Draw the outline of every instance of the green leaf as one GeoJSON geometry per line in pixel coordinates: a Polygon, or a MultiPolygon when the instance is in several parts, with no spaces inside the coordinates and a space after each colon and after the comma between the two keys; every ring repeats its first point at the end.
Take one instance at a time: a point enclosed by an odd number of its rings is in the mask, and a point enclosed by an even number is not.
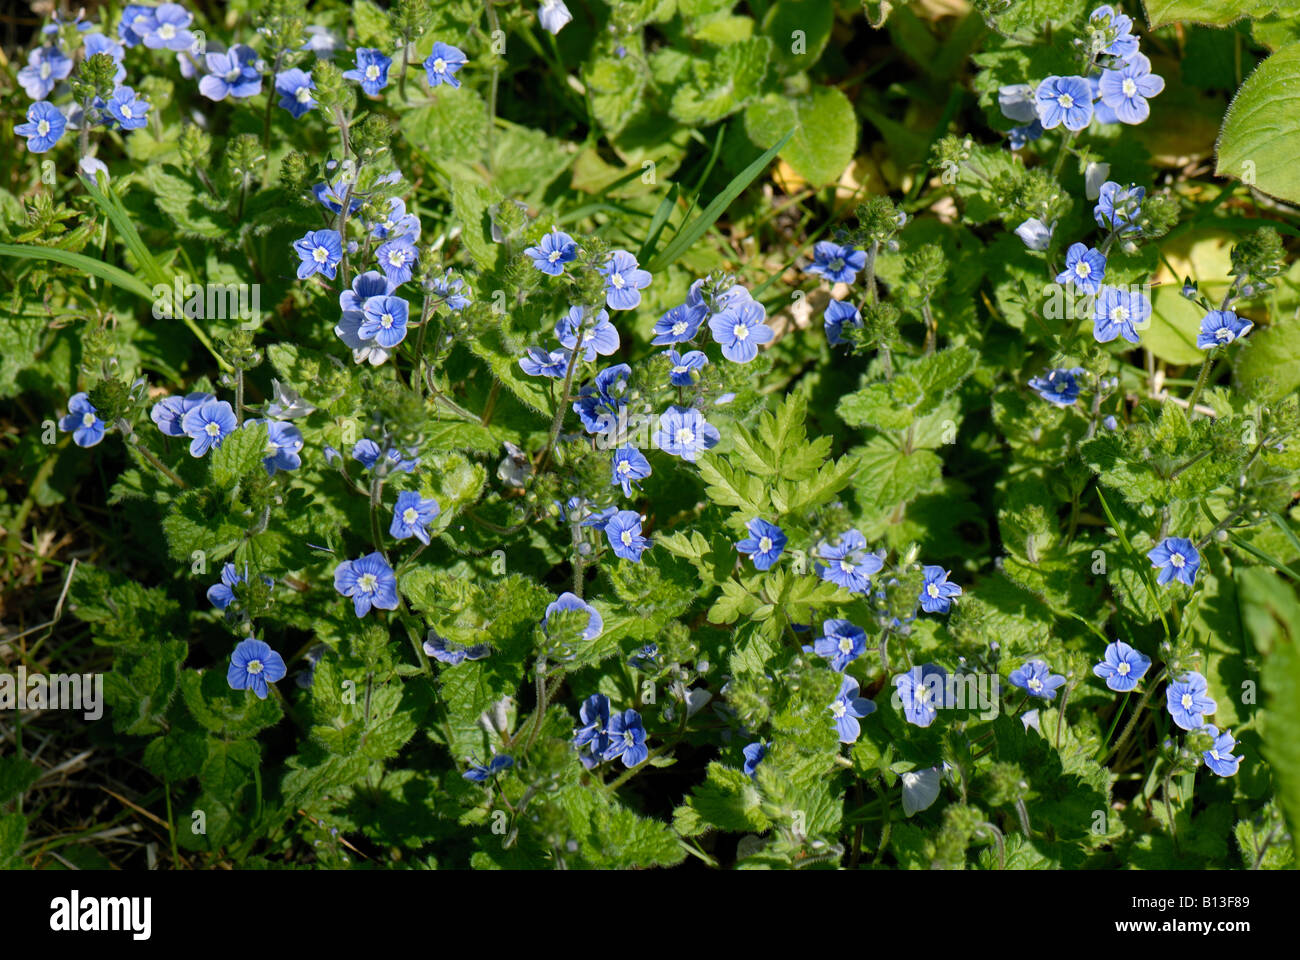
{"type": "Polygon", "coordinates": [[[1229,24],[1245,16],[1260,17],[1270,14],[1280,6],[1285,8],[1294,7],[1293,3],[1279,3],[1275,0],[1144,0],[1149,25],[1152,29],[1167,24],[1186,21],[1222,26],[1229,24]]]}
{"type": "Polygon", "coordinates": [[[1253,397],[1266,402],[1274,402],[1282,399],[1300,388],[1300,322],[1289,316],[1277,316],[1271,325],[1252,333],[1249,348],[1239,354],[1235,371],[1236,377],[1244,391],[1253,397]]]}
{"type": "Polygon", "coordinates": [[[261,462],[267,454],[268,435],[265,423],[252,423],[226,436],[219,447],[212,453],[211,474],[214,483],[223,488],[229,488],[256,469],[261,469],[261,462]]]}
{"type": "Polygon", "coordinates": [[[389,19],[385,12],[370,0],[353,0],[352,9],[353,23],[357,34],[358,46],[367,46],[390,50],[393,34],[389,19]]]}
{"type": "Polygon", "coordinates": [[[761,147],[769,147],[780,138],[782,130],[793,128],[796,133],[779,155],[814,188],[836,182],[853,159],[858,140],[858,124],[851,104],[845,95],[833,87],[818,87],[809,95],[793,99],[773,94],[749,106],[744,112],[744,127],[748,137],[761,147]]]}
{"type": "Polygon", "coordinates": [[[817,63],[829,39],[834,18],[834,3],[830,0],[778,0],[763,17],[762,32],[773,40],[773,63],[784,71],[806,71],[817,63]]]}
{"type": "Polygon", "coordinates": [[[766,72],[772,44],[767,37],[753,37],[718,49],[711,56],[691,59],[691,75],[673,94],[670,111],[673,117],[684,124],[699,126],[711,125],[743,107],[758,94],[766,72]]]}
{"type": "Polygon", "coordinates": [[[1218,142],[1216,174],[1237,178],[1283,200],[1300,201],[1300,167],[1295,161],[1300,154],[1300,42],[1283,48],[1263,62],[1241,86],[1224,119],[1218,142]]]}
{"type": "Polygon", "coordinates": [[[0,255],[29,260],[47,260],[73,267],[82,272],[103,280],[152,303],[154,298],[151,288],[127,271],[79,253],[38,245],[0,244],[0,255]]]}

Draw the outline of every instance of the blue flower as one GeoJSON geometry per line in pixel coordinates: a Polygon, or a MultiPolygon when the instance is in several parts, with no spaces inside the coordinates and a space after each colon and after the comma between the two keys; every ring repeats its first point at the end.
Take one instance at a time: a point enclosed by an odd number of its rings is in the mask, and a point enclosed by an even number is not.
{"type": "Polygon", "coordinates": [[[694,307],[683,303],[670,309],[657,320],[654,326],[655,337],[651,340],[652,345],[666,345],[692,341],[708,312],[702,304],[694,307]]]}
{"type": "Polygon", "coordinates": [[[589,507],[584,507],[586,514],[585,518],[581,520],[581,526],[595,528],[603,531],[605,526],[609,520],[619,509],[612,505],[597,511],[591,511],[589,507]]]}
{"type": "Polygon", "coordinates": [[[421,232],[420,219],[413,213],[407,213],[404,200],[399,197],[391,197],[388,201],[388,213],[382,221],[375,222],[371,228],[371,237],[381,240],[403,238],[414,241],[418,240],[421,232]]]}
{"type": "Polygon", "coordinates": [[[1039,394],[1043,399],[1060,406],[1074,405],[1081,390],[1078,377],[1086,372],[1083,368],[1057,369],[1049,371],[1046,377],[1038,377],[1028,380],[1028,386],[1039,394]]]}
{"type": "Polygon", "coordinates": [[[336,568],[334,575],[335,588],[338,593],[353,600],[355,613],[358,618],[365,616],[372,608],[395,610],[399,603],[396,574],[378,551],[354,560],[341,562],[336,568]]]}
{"type": "Polygon", "coordinates": [[[266,699],[269,692],[268,684],[279,681],[287,674],[287,668],[282,657],[264,642],[250,637],[243,640],[238,644],[232,654],[227,676],[228,685],[235,690],[252,690],[259,699],[266,699]]]}
{"type": "Polygon", "coordinates": [[[863,319],[859,310],[850,303],[846,301],[831,299],[824,313],[824,328],[829,345],[835,346],[845,342],[842,335],[845,322],[860,329],[863,325],[863,319]]]}
{"type": "Polygon", "coordinates": [[[513,766],[514,762],[512,755],[499,754],[494,756],[487,765],[473,765],[462,775],[464,779],[474,782],[482,782],[513,766]]]}
{"type": "Polygon", "coordinates": [[[1204,762],[1216,774],[1222,777],[1234,776],[1237,772],[1242,758],[1231,755],[1237,744],[1229,731],[1220,732],[1213,724],[1205,724],[1204,731],[1213,741],[1211,748],[1203,753],[1204,762]]]}
{"type": "Polygon", "coordinates": [[[245,423],[245,427],[260,423],[267,423],[268,438],[266,449],[267,455],[262,462],[269,476],[281,470],[294,470],[301,466],[300,452],[305,444],[300,430],[292,424],[280,421],[250,420],[245,423]]]}
{"type": "Polygon", "coordinates": [[[27,122],[13,127],[15,133],[27,138],[27,149],[32,153],[42,153],[51,149],[64,133],[67,125],[67,120],[60,111],[47,101],[38,101],[30,106],[26,113],[27,122]]]}
{"type": "Polygon", "coordinates": [[[249,98],[261,93],[262,75],[258,65],[256,53],[248,46],[236,44],[224,53],[206,53],[204,62],[209,73],[200,80],[199,90],[202,95],[214,101],[220,101],[229,96],[235,99],[249,98]]]}
{"type": "Polygon", "coordinates": [[[842,679],[839,693],[829,707],[840,742],[847,744],[856,742],[862,732],[859,720],[875,712],[876,706],[871,700],[858,697],[859,684],[852,676],[844,675],[842,679]]]}
{"type": "Polygon", "coordinates": [[[1122,189],[1116,181],[1106,181],[1099,188],[1098,199],[1094,209],[1094,218],[1099,227],[1106,229],[1113,229],[1121,235],[1139,232],[1140,229],[1135,222],[1145,196],[1145,188],[1137,186],[1122,189]]]}
{"type": "Polygon", "coordinates": [[[817,655],[829,661],[831,668],[837,672],[843,672],[846,666],[863,653],[866,647],[866,635],[864,630],[847,620],[832,619],[823,622],[823,636],[814,641],[813,650],[817,655]]]}
{"type": "Polygon", "coordinates": [[[244,582],[244,577],[239,574],[234,564],[228,562],[223,565],[219,583],[212,585],[206,592],[207,599],[217,608],[223,610],[227,609],[234,600],[235,596],[233,589],[238,583],[244,582]]]}
{"type": "Polygon", "coordinates": [[[938,708],[947,706],[947,672],[940,666],[929,663],[913,667],[906,673],[895,676],[893,682],[907,721],[919,727],[928,727],[936,717],[938,708]]]}
{"type": "Polygon", "coordinates": [[[546,608],[542,622],[543,628],[546,628],[549,618],[553,613],[574,610],[586,611],[588,618],[588,622],[582,634],[584,640],[591,641],[599,637],[603,630],[603,619],[596,609],[582,600],[574,594],[566,591],[546,608]]]}
{"type": "Polygon", "coordinates": [[[454,666],[467,660],[475,661],[484,659],[492,653],[492,646],[488,643],[467,645],[448,640],[430,630],[428,639],[422,644],[425,654],[442,663],[454,666]]]}
{"type": "Polygon", "coordinates": [[[907,771],[901,774],[900,779],[904,812],[906,816],[910,817],[929,808],[938,797],[942,781],[941,768],[931,767],[926,769],[907,771]]]}
{"type": "Polygon", "coordinates": [[[444,304],[452,311],[460,311],[469,305],[470,301],[463,291],[465,282],[463,278],[447,273],[426,282],[426,288],[441,297],[444,304]]]}
{"type": "Polygon", "coordinates": [[[744,747],[742,751],[745,761],[742,772],[753,779],[758,764],[765,758],[768,746],[759,740],[744,747]]]}
{"type": "Polygon", "coordinates": [[[1195,730],[1205,725],[1204,714],[1214,714],[1218,704],[1208,696],[1208,684],[1206,678],[1198,672],[1191,672],[1168,685],[1166,690],[1167,708],[1175,723],[1184,730],[1195,730]]]}
{"type": "Polygon", "coordinates": [[[1035,659],[1028,661],[1011,673],[1008,679],[1012,685],[1024,690],[1032,696],[1040,697],[1047,700],[1054,700],[1058,687],[1067,681],[1063,675],[1052,674],[1048,665],[1045,661],[1035,659]]]}
{"type": "Polygon", "coordinates": [[[28,65],[19,70],[17,76],[18,81],[30,98],[37,101],[44,100],[52,92],[58,81],[67,78],[72,68],[72,60],[57,47],[52,45],[42,45],[31,51],[28,56],[28,65]]]}
{"type": "Polygon", "coordinates": [[[639,713],[633,709],[629,709],[620,714],[616,714],[611,717],[607,732],[609,743],[601,758],[607,761],[621,757],[626,768],[633,768],[646,760],[649,752],[646,746],[646,733],[639,713]]]}
{"type": "Polygon", "coordinates": [[[804,271],[810,274],[819,275],[831,283],[843,283],[852,285],[856,278],[857,272],[865,269],[866,253],[849,246],[842,246],[830,241],[822,241],[815,244],[813,254],[814,260],[804,271]]]}
{"type": "Polygon", "coordinates": [[[571,236],[552,227],[551,231],[544,236],[538,246],[526,248],[524,253],[532,259],[537,269],[551,276],[557,276],[563,273],[565,264],[573,261],[577,254],[577,245],[571,236]]]}
{"type": "MultiPolygon", "coordinates": [[[[374,469],[380,460],[381,452],[378,446],[374,441],[367,438],[357,442],[352,451],[351,457],[361,463],[366,470],[374,469]]],[[[405,459],[399,450],[390,447],[383,455],[383,465],[386,471],[400,471],[410,473],[419,465],[419,458],[405,459]]],[[[414,448],[409,451],[412,456],[417,452],[414,448]]]]}
{"type": "Polygon", "coordinates": [[[84,448],[95,446],[102,441],[106,430],[106,423],[98,417],[96,408],[90,403],[86,392],[80,392],[70,396],[68,404],[68,414],[59,420],[59,429],[64,432],[73,432],[73,443],[84,448]]]}
{"type": "Polygon", "coordinates": [[[1114,11],[1110,5],[1102,5],[1089,14],[1093,25],[1102,28],[1113,28],[1117,35],[1115,40],[1103,48],[1101,52],[1123,59],[1128,59],[1138,51],[1139,39],[1132,35],[1132,19],[1121,12],[1114,11]]]}
{"type": "Polygon", "coordinates": [[[585,308],[580,306],[571,306],[566,316],[557,322],[555,335],[564,348],[571,350],[578,348],[578,330],[581,330],[582,350],[582,359],[592,363],[598,355],[607,356],[616,352],[620,344],[619,333],[610,321],[608,313],[602,309],[592,319],[585,308]]]}
{"type": "Polygon", "coordinates": [[[188,28],[193,20],[192,14],[176,3],[163,3],[153,11],[153,21],[146,29],[142,38],[144,46],[150,49],[167,49],[175,51],[183,51],[193,47],[195,35],[188,28]]]}
{"type": "Polygon", "coordinates": [[[947,613],[951,606],[951,599],[962,594],[962,588],[958,585],[947,581],[949,573],[940,566],[926,565],[923,569],[924,580],[919,597],[921,608],[928,613],[947,613]]]}
{"type": "Polygon", "coordinates": [[[391,58],[383,54],[380,50],[371,48],[357,48],[354,69],[343,72],[343,77],[359,82],[364,92],[370,96],[376,96],[387,84],[388,71],[392,62],[391,58]]]}
{"type": "Polygon", "coordinates": [[[652,545],[650,540],[642,535],[642,517],[634,511],[622,510],[617,512],[604,524],[604,532],[616,556],[639,563],[642,553],[652,545]]]}
{"type": "Polygon", "coordinates": [[[1099,81],[1099,90],[1103,101],[1113,110],[1120,121],[1129,124],[1140,124],[1148,118],[1150,110],[1147,100],[1157,95],[1164,89],[1165,83],[1161,77],[1152,73],[1149,59],[1141,53],[1136,53],[1121,69],[1104,71],[1099,81]]]}
{"type": "Polygon", "coordinates": [[[690,462],[695,462],[700,452],[711,448],[720,442],[721,436],[717,428],[707,422],[697,409],[673,405],[659,417],[658,429],[653,440],[656,447],[671,455],[680,457],[690,462]]]}
{"type": "MultiPolygon", "coordinates": [[[[290,112],[295,119],[299,118],[318,104],[312,95],[315,86],[310,73],[296,67],[279,73],[275,77],[275,89],[280,95],[279,106],[290,112]]],[[[400,203],[399,198],[392,198],[400,203]]]]}
{"type": "Polygon", "coordinates": [[[366,301],[362,311],[364,318],[358,329],[358,336],[363,340],[373,340],[385,349],[391,349],[404,340],[406,335],[409,310],[409,303],[401,297],[391,296],[375,296],[366,301]]]}
{"type": "Polygon", "coordinates": [[[118,35],[126,46],[131,47],[141,44],[145,35],[152,31],[155,23],[154,8],[149,6],[133,4],[128,4],[123,10],[118,27],[118,35]]]}
{"type": "Polygon", "coordinates": [[[1039,119],[1044,129],[1053,129],[1061,125],[1072,131],[1079,131],[1087,127],[1093,117],[1093,101],[1089,84],[1085,78],[1076,76],[1063,77],[1050,75],[1036,89],[1036,102],[1039,119]]]}
{"type": "Polygon", "coordinates": [[[1050,244],[1055,224],[1047,224],[1037,217],[1026,220],[1019,225],[1014,232],[1024,243],[1029,250],[1040,251],[1046,250],[1050,244]]]}
{"type": "Polygon", "coordinates": [[[1058,284],[1073,284],[1084,293],[1095,294],[1100,290],[1106,269],[1106,258],[1095,248],[1091,249],[1082,243],[1073,243],[1067,251],[1065,269],[1055,278],[1058,284]]]}
{"type": "Polygon", "coordinates": [[[683,355],[671,349],[664,352],[670,361],[670,383],[675,386],[686,387],[693,386],[696,381],[693,371],[700,369],[708,363],[707,357],[702,351],[696,350],[689,351],[683,355]]]}
{"type": "Polygon", "coordinates": [[[1176,537],[1167,537],[1146,554],[1154,567],[1159,569],[1156,583],[1163,585],[1176,580],[1189,586],[1193,585],[1201,562],[1199,553],[1195,545],[1188,539],[1176,537]]]}
{"type": "Polygon", "coordinates": [[[233,432],[237,426],[237,419],[231,405],[225,401],[209,399],[185,413],[181,422],[182,430],[191,440],[189,451],[192,457],[202,457],[211,449],[219,447],[226,436],[233,432]]]}
{"type": "Polygon", "coordinates": [[[1035,117],[1030,124],[1015,127],[1008,131],[1008,139],[1010,150],[1017,151],[1024,149],[1028,144],[1041,138],[1044,132],[1042,125],[1035,117]]]}
{"type": "Polygon", "coordinates": [[[468,58],[459,48],[438,41],[434,43],[430,55],[423,63],[425,67],[429,86],[436,87],[444,83],[458,89],[461,83],[454,74],[468,62],[468,58]]]}
{"type": "MultiPolygon", "coordinates": [[[[314,185],[312,189],[313,194],[317,201],[330,212],[337,214],[341,212],[344,198],[353,182],[344,176],[340,176],[332,183],[321,182],[314,185]]],[[[349,201],[349,214],[355,213],[362,205],[363,201],[360,197],[353,195],[349,201]]]]}
{"type": "Polygon", "coordinates": [[[1253,327],[1253,323],[1228,310],[1215,310],[1207,313],[1202,321],[1197,340],[1198,348],[1207,350],[1226,345],[1247,334],[1253,327]]]}
{"type": "Polygon", "coordinates": [[[880,556],[867,552],[867,544],[862,534],[857,529],[850,529],[840,537],[833,546],[824,541],[818,544],[814,552],[815,570],[820,578],[856,593],[867,593],[871,587],[870,577],[883,569],[883,561],[880,556]]]}
{"type": "Polygon", "coordinates": [[[413,266],[418,260],[418,250],[408,237],[399,237],[385,242],[376,250],[376,258],[382,270],[391,283],[399,285],[411,279],[413,266]]]}
{"type": "Polygon", "coordinates": [[[389,534],[399,540],[414,537],[427,546],[431,541],[426,527],[440,514],[440,507],[436,499],[422,497],[415,491],[406,490],[400,493],[394,508],[389,534]]]}
{"type": "Polygon", "coordinates": [[[355,363],[368,361],[376,367],[388,358],[389,352],[374,341],[360,335],[360,328],[366,320],[364,309],[366,303],[372,298],[385,296],[391,293],[396,286],[377,271],[367,271],[354,278],[351,288],[342,292],[339,297],[339,303],[343,313],[333,332],[353,351],[355,363]]]}
{"type": "Polygon", "coordinates": [[[605,279],[605,291],[608,308],[616,310],[626,310],[636,308],[641,302],[640,290],[649,285],[653,277],[648,271],[639,268],[636,258],[625,250],[613,250],[607,261],[597,270],[605,279]]]}
{"type": "Polygon", "coordinates": [[[588,697],[580,707],[580,721],[582,726],[574,730],[573,744],[579,751],[580,758],[586,768],[590,769],[602,761],[604,752],[610,746],[607,731],[610,718],[610,700],[605,694],[596,693],[588,697]]]}
{"type": "Polygon", "coordinates": [[[563,0],[542,0],[537,16],[543,28],[553,35],[557,35],[563,27],[572,20],[572,15],[563,0]]]}
{"type": "Polygon", "coordinates": [[[750,556],[756,569],[765,571],[771,568],[781,555],[787,542],[787,537],[779,526],[760,518],[753,518],[746,524],[750,536],[736,544],[737,551],[750,556]]]}
{"type": "Polygon", "coordinates": [[[342,244],[340,234],[334,230],[317,230],[308,232],[292,245],[300,258],[297,274],[299,279],[305,279],[318,272],[331,280],[335,278],[337,268],[342,259],[342,244]]]}
{"type": "Polygon", "coordinates": [[[543,376],[562,380],[566,375],[571,355],[570,350],[558,349],[549,353],[538,347],[528,347],[525,356],[519,359],[519,364],[526,374],[533,376],[543,376]]]}
{"type": "Polygon", "coordinates": [[[1102,343],[1113,341],[1119,336],[1131,343],[1140,343],[1140,338],[1134,326],[1146,320],[1151,315],[1151,304],[1143,294],[1137,291],[1130,291],[1105,285],[1097,296],[1094,307],[1094,339],[1102,343]]]}
{"type": "Polygon", "coordinates": [[[632,497],[632,486],[640,486],[636,482],[649,476],[652,472],[648,459],[638,450],[628,445],[615,450],[611,464],[612,484],[622,486],[624,496],[632,497]]]}
{"type": "Polygon", "coordinates": [[[1095,665],[1093,671],[1095,675],[1106,680],[1108,688],[1117,692],[1127,692],[1133,690],[1150,667],[1151,659],[1122,641],[1114,641],[1107,646],[1102,661],[1095,665]]]}
{"type": "Polygon", "coordinates": [[[175,396],[167,397],[152,406],[150,417],[164,435],[174,437],[186,436],[182,423],[185,414],[206,401],[214,399],[212,393],[194,392],[185,397],[175,396]]]}
{"type": "Polygon", "coordinates": [[[758,345],[773,340],[773,331],[765,323],[765,312],[761,304],[751,300],[716,314],[708,322],[714,340],[722,346],[722,354],[726,359],[739,363],[748,363],[758,355],[758,345]]]}
{"type": "Polygon", "coordinates": [[[143,127],[147,124],[147,114],[151,105],[148,101],[139,98],[130,86],[121,86],[116,89],[105,104],[105,109],[123,130],[131,130],[143,127]]]}

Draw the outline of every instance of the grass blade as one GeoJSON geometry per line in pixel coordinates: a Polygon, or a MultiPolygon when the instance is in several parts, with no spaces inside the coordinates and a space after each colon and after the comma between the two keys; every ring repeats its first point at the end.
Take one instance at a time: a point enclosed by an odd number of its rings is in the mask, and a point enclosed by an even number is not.
{"type": "Polygon", "coordinates": [[[766,167],[794,135],[795,129],[791,128],[778,142],[737,175],[719,195],[692,221],[676,234],[674,238],[646,269],[653,273],[660,271],[668,264],[673,262],[695,243],[717,220],[737,197],[766,167]]]}

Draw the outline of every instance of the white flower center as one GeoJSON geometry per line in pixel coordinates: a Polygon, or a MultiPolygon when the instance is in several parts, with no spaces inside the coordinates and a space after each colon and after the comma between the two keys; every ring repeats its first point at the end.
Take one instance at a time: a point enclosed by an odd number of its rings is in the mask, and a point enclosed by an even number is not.
{"type": "Polygon", "coordinates": [[[685,446],[690,446],[694,444],[695,436],[693,431],[687,427],[682,427],[677,430],[676,437],[678,444],[685,446]]]}
{"type": "Polygon", "coordinates": [[[1034,677],[1029,680],[1028,685],[1029,689],[1036,692],[1042,689],[1043,685],[1041,681],[1036,677],[1034,677]]]}
{"type": "Polygon", "coordinates": [[[214,421],[209,421],[204,428],[204,432],[211,437],[216,437],[220,435],[220,425],[214,421]]]}
{"type": "Polygon", "coordinates": [[[313,259],[318,263],[323,263],[327,262],[329,255],[328,250],[322,246],[318,246],[312,251],[313,259]]]}
{"type": "Polygon", "coordinates": [[[1085,261],[1081,260],[1076,264],[1075,271],[1076,275],[1081,278],[1088,278],[1091,272],[1091,266],[1085,261]]]}
{"type": "Polygon", "coordinates": [[[261,673],[265,667],[260,660],[251,660],[246,666],[246,672],[255,675],[261,673]]]}
{"type": "Polygon", "coordinates": [[[855,569],[855,565],[845,560],[840,560],[840,567],[841,571],[847,574],[852,574],[855,569]]]}
{"type": "Polygon", "coordinates": [[[399,267],[403,266],[405,259],[403,252],[399,249],[396,249],[389,254],[389,264],[394,267],[399,267]]]}
{"type": "Polygon", "coordinates": [[[43,137],[49,134],[50,127],[50,123],[46,120],[43,119],[37,122],[37,131],[38,135],[43,137]]]}
{"type": "Polygon", "coordinates": [[[414,508],[408,507],[403,513],[403,521],[408,525],[413,525],[418,519],[418,513],[414,508]]]}
{"type": "Polygon", "coordinates": [[[1180,702],[1183,708],[1190,711],[1193,705],[1193,697],[1188,693],[1184,693],[1181,698],[1180,702]]]}
{"type": "Polygon", "coordinates": [[[295,97],[298,102],[304,104],[308,102],[311,98],[311,93],[309,88],[305,86],[300,86],[295,93],[295,97]]]}
{"type": "Polygon", "coordinates": [[[1057,101],[1060,107],[1067,110],[1071,109],[1074,105],[1073,97],[1067,93],[1062,93],[1057,97],[1057,101]]]}
{"type": "Polygon", "coordinates": [[[623,460],[625,461],[620,461],[617,467],[618,472],[622,474],[629,474],[631,470],[631,466],[629,461],[623,460]]]}
{"type": "Polygon", "coordinates": [[[46,79],[51,75],[52,69],[49,63],[47,62],[41,64],[39,72],[42,79],[46,79]]]}
{"type": "Polygon", "coordinates": [[[561,256],[561,252],[557,250],[553,250],[548,254],[547,258],[548,262],[553,263],[557,262],[561,256]]]}
{"type": "Polygon", "coordinates": [[[851,652],[853,644],[849,638],[844,637],[839,640],[838,649],[840,653],[847,654],[851,652]]]}
{"type": "Polygon", "coordinates": [[[626,282],[620,273],[616,272],[611,274],[609,279],[610,285],[617,289],[622,289],[626,284],[626,282]]]}
{"type": "Polygon", "coordinates": [[[124,119],[133,119],[133,114],[130,103],[122,104],[120,109],[124,119]]]}
{"type": "Polygon", "coordinates": [[[759,539],[759,547],[761,553],[766,553],[771,551],[773,544],[770,537],[765,536],[759,539]]]}
{"type": "Polygon", "coordinates": [[[630,530],[625,530],[620,534],[620,539],[624,546],[628,546],[632,543],[632,535],[630,530]]]}
{"type": "Polygon", "coordinates": [[[1125,78],[1122,83],[1122,89],[1123,95],[1127,98],[1133,98],[1137,91],[1136,83],[1130,78],[1125,78]]]}
{"type": "Polygon", "coordinates": [[[1180,568],[1184,567],[1186,562],[1184,556],[1180,553],[1174,552],[1170,557],[1170,564],[1176,568],[1180,568]]]}
{"type": "Polygon", "coordinates": [[[677,365],[672,368],[672,372],[679,375],[688,372],[689,368],[683,365],[677,365]]]}
{"type": "Polygon", "coordinates": [[[746,325],[742,323],[737,323],[733,328],[733,333],[737,341],[746,340],[748,336],[748,329],[746,325]]]}
{"type": "Polygon", "coordinates": [[[83,427],[92,427],[96,419],[95,414],[87,412],[82,416],[82,423],[83,427]]]}
{"type": "Polygon", "coordinates": [[[386,329],[390,329],[393,325],[394,319],[391,313],[384,313],[381,317],[380,321],[382,326],[386,329]]]}
{"type": "Polygon", "coordinates": [[[932,583],[927,585],[927,592],[930,597],[935,599],[939,598],[940,594],[939,588],[936,584],[932,583]]]}
{"type": "Polygon", "coordinates": [[[1210,756],[1216,761],[1220,761],[1222,759],[1216,748],[1215,750],[1213,747],[1209,752],[1210,756]]]}
{"type": "Polygon", "coordinates": [[[1127,662],[1122,662],[1117,668],[1116,672],[1121,676],[1127,676],[1131,671],[1131,665],[1127,662]]]}
{"type": "Polygon", "coordinates": [[[1124,306],[1120,305],[1113,308],[1110,313],[1110,319],[1116,323],[1124,323],[1128,318],[1128,311],[1124,306]]]}
{"type": "Polygon", "coordinates": [[[673,335],[678,336],[682,335],[687,330],[687,323],[683,321],[678,321],[673,324],[672,329],[673,335]]]}
{"type": "Polygon", "coordinates": [[[379,66],[372,64],[365,69],[365,76],[367,80],[373,81],[378,79],[380,72],[379,66]]]}
{"type": "Polygon", "coordinates": [[[841,701],[837,700],[830,707],[833,716],[838,719],[844,717],[847,709],[847,705],[841,701]]]}
{"type": "Polygon", "coordinates": [[[444,73],[446,66],[446,62],[442,57],[434,59],[433,68],[436,73],[444,73]]]}
{"type": "Polygon", "coordinates": [[[1227,327],[1222,327],[1216,330],[1214,335],[1216,339],[1222,342],[1230,342],[1233,338],[1233,334],[1227,327]]]}
{"type": "Polygon", "coordinates": [[[170,40],[176,35],[175,27],[169,23],[165,23],[159,27],[158,33],[161,38],[165,40],[170,40]]]}
{"type": "Polygon", "coordinates": [[[366,593],[373,593],[377,587],[377,578],[374,574],[368,573],[364,573],[358,580],[358,586],[360,590],[366,593]]]}

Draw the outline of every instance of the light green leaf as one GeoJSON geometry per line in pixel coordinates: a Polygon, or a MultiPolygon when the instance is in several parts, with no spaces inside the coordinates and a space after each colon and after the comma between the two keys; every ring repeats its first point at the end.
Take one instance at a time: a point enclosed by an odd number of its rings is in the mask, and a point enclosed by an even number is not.
{"type": "Polygon", "coordinates": [[[1300,153],[1300,42],[1283,48],[1263,62],[1242,85],[1225,116],[1218,141],[1216,175],[1236,177],[1267,193],[1289,201],[1300,201],[1300,166],[1295,162],[1300,153]]]}
{"type": "Polygon", "coordinates": [[[852,105],[844,94],[832,87],[818,87],[810,95],[793,99],[773,94],[747,108],[744,115],[745,133],[759,146],[768,147],[777,141],[783,130],[794,128],[795,134],[779,155],[802,177],[816,187],[835,182],[852,161],[858,143],[858,126],[852,105]]]}

